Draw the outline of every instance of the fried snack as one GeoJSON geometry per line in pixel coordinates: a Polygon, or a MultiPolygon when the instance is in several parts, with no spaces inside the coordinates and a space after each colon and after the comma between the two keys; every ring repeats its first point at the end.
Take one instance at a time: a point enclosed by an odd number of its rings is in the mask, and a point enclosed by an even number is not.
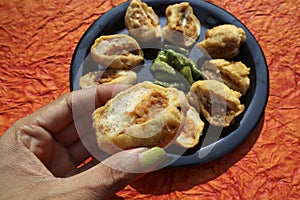
{"type": "Polygon", "coordinates": [[[125,91],[118,93],[114,98],[110,100],[102,107],[95,110],[92,117],[98,144],[101,149],[108,153],[113,153],[125,149],[140,147],[152,147],[157,146],[164,147],[173,141],[182,128],[181,124],[183,124],[189,105],[183,92],[173,88],[165,88],[154,84],[150,82],[144,82],[136,85],[125,91]]]}
{"type": "Polygon", "coordinates": [[[250,80],[248,76],[250,72],[250,68],[249,68],[244,64],[241,62],[230,62],[226,60],[222,59],[212,59],[214,60],[209,60],[204,62],[202,66],[202,71],[206,77],[207,78],[211,80],[217,80],[224,83],[225,84],[230,88],[241,93],[243,95],[245,94],[248,89],[250,84],[250,80]]]}
{"type": "Polygon", "coordinates": [[[239,99],[242,96],[239,92],[232,90],[224,84],[218,81],[214,80],[206,80],[202,81],[197,81],[192,85],[191,90],[187,96],[191,105],[193,105],[197,108],[199,108],[200,112],[206,119],[209,123],[215,126],[228,127],[233,122],[234,118],[240,114],[244,111],[244,106],[239,99]]]}
{"type": "Polygon", "coordinates": [[[176,143],[183,147],[187,148],[191,148],[197,145],[199,141],[200,136],[204,127],[204,122],[200,119],[199,114],[194,107],[190,106],[185,119],[183,129],[180,134],[176,139],[176,143]]]}
{"type": "Polygon", "coordinates": [[[90,72],[80,78],[80,85],[82,89],[85,89],[93,87],[100,84],[135,84],[137,80],[137,76],[135,72],[131,71],[119,70],[106,70],[104,71],[100,71],[90,72]]]}
{"type": "Polygon", "coordinates": [[[201,49],[202,48],[204,48],[212,58],[222,58],[227,59],[232,58],[238,54],[239,52],[240,45],[246,41],[246,35],[245,31],[241,28],[236,27],[235,25],[226,24],[224,25],[217,26],[211,29],[207,30],[206,35],[204,40],[199,43],[198,43],[197,47],[201,49]]]}
{"type": "Polygon", "coordinates": [[[174,44],[185,47],[188,47],[195,43],[195,41],[199,38],[200,34],[200,29],[201,27],[200,22],[196,16],[194,15],[193,10],[189,3],[188,2],[184,2],[182,3],[176,4],[168,6],[165,13],[166,13],[167,23],[165,27],[163,29],[163,34],[164,38],[174,44]]]}
{"type": "Polygon", "coordinates": [[[143,52],[135,39],[127,35],[123,34],[118,34],[114,35],[102,36],[95,40],[95,41],[91,48],[91,53],[95,61],[100,64],[106,67],[114,69],[131,69],[141,64],[144,60],[143,56],[143,52]]]}
{"type": "Polygon", "coordinates": [[[162,34],[162,32],[160,22],[158,17],[151,7],[144,3],[139,0],[132,0],[128,8],[127,9],[125,16],[125,25],[129,32],[138,40],[142,42],[147,42],[152,41],[156,39],[161,38],[162,34]]]}

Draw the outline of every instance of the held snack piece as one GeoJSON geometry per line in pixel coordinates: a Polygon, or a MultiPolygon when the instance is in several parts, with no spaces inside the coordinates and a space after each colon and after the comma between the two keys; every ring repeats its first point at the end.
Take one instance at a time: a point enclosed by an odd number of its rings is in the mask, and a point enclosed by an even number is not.
{"type": "Polygon", "coordinates": [[[183,2],[183,3],[171,5],[167,7],[166,12],[167,23],[165,27],[163,28],[163,32],[164,38],[174,44],[186,47],[192,46],[191,45],[199,38],[200,34],[200,29],[201,27],[200,22],[196,16],[194,15],[193,10],[192,8],[188,2],[183,2]]]}
{"type": "Polygon", "coordinates": [[[190,106],[189,110],[187,112],[182,132],[180,134],[176,139],[176,143],[183,147],[187,148],[191,148],[197,145],[199,141],[200,136],[204,127],[204,122],[200,119],[199,114],[194,107],[190,106]]]}
{"type": "Polygon", "coordinates": [[[161,26],[158,17],[151,7],[150,7],[145,3],[144,3],[139,0],[132,0],[128,8],[127,9],[125,16],[125,25],[129,32],[138,40],[144,42],[148,42],[156,39],[161,38],[162,34],[161,26]]]}
{"type": "Polygon", "coordinates": [[[135,39],[127,35],[123,34],[117,34],[115,35],[102,36],[95,40],[95,41],[91,48],[91,53],[95,61],[105,67],[116,69],[131,69],[141,64],[144,60],[143,56],[143,52],[135,39]]]}
{"type": "Polygon", "coordinates": [[[189,105],[183,92],[173,88],[165,88],[146,81],[138,84],[125,91],[121,92],[103,106],[95,110],[93,114],[93,124],[96,134],[98,144],[101,149],[108,153],[113,153],[118,151],[121,149],[126,149],[138,147],[152,147],[157,146],[164,147],[174,140],[177,135],[181,130],[189,105]]]}
{"type": "Polygon", "coordinates": [[[100,71],[90,72],[80,78],[80,85],[82,89],[86,89],[101,84],[131,84],[131,85],[135,84],[137,80],[137,76],[135,72],[131,71],[119,70],[107,70],[103,71],[100,71]]]}
{"type": "Polygon", "coordinates": [[[214,80],[206,80],[202,81],[198,81],[193,84],[190,91],[188,95],[189,102],[196,107],[199,107],[201,113],[211,125],[226,127],[229,126],[233,122],[234,118],[240,114],[244,111],[244,105],[240,102],[239,98],[242,97],[240,93],[232,90],[224,84],[218,81],[214,80]]]}
{"type": "Polygon", "coordinates": [[[246,41],[246,35],[245,31],[241,28],[236,27],[235,25],[226,24],[224,25],[217,26],[211,29],[207,30],[206,35],[204,40],[200,42],[197,46],[199,49],[204,48],[209,54],[212,58],[222,58],[227,59],[232,58],[238,54],[239,52],[240,45],[246,41]]]}
{"type": "Polygon", "coordinates": [[[249,68],[241,62],[230,62],[223,59],[212,59],[214,60],[209,60],[204,62],[202,66],[202,71],[206,77],[206,78],[223,82],[230,88],[241,93],[243,95],[245,94],[248,89],[250,84],[250,80],[248,76],[250,72],[250,68],[249,68]]]}

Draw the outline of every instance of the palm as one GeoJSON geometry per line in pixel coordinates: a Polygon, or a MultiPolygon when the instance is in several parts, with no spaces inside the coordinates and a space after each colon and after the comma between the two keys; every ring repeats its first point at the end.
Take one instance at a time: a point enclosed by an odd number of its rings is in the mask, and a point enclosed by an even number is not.
{"type": "Polygon", "coordinates": [[[106,164],[98,163],[96,159],[78,170],[77,166],[91,156],[81,141],[86,141],[90,146],[88,148],[94,152],[94,148],[99,150],[96,144],[95,136],[91,132],[91,113],[94,109],[90,110],[85,108],[78,115],[74,115],[74,103],[80,107],[84,107],[87,99],[95,98],[95,107],[103,105],[106,101],[112,97],[115,86],[107,86],[99,86],[96,90],[75,92],[61,97],[59,99],[37,111],[31,115],[20,120],[11,127],[0,139],[0,159],[5,162],[0,162],[0,189],[1,197],[5,199],[45,199],[45,197],[52,199],[82,199],[83,195],[87,199],[97,199],[111,196],[116,192],[123,188],[131,181],[140,176],[136,173],[132,174],[126,173],[127,169],[134,166],[138,167],[140,166],[138,153],[145,151],[145,149],[137,149],[128,152],[124,151],[108,158],[106,164]],[[79,137],[78,131],[78,123],[75,127],[73,115],[76,119],[75,122],[80,119],[79,125],[80,129],[81,137],[79,137]],[[124,171],[107,166],[120,166],[124,171]],[[89,168],[97,164],[98,165],[89,170],[89,168]],[[84,173],[78,173],[87,169],[84,173]],[[55,178],[57,177],[69,177],[67,178],[55,178]],[[78,96],[73,99],[73,95],[78,96]]]}
{"type": "MultiPolygon", "coordinates": [[[[82,143],[78,133],[74,121],[74,105],[79,104],[81,109],[82,105],[90,101],[91,98],[95,98],[95,93],[94,89],[89,91],[85,91],[85,95],[80,95],[80,93],[73,93],[73,96],[62,96],[58,102],[60,103],[53,103],[48,105],[21,122],[20,130],[22,141],[25,147],[31,151],[34,155],[30,155],[28,159],[35,155],[40,160],[40,164],[47,168],[55,177],[64,177],[73,175],[78,173],[77,166],[91,156],[90,154],[82,143]],[[29,124],[25,126],[24,124],[29,124]]],[[[82,114],[78,117],[80,120],[80,125],[84,127],[84,137],[88,136],[89,140],[95,144],[95,138],[89,137],[93,135],[90,131],[92,126],[91,117],[92,110],[84,109],[80,111],[82,114]]],[[[103,90],[102,91],[103,96],[97,96],[95,106],[100,106],[112,97],[112,87],[108,87],[103,90]]]]}

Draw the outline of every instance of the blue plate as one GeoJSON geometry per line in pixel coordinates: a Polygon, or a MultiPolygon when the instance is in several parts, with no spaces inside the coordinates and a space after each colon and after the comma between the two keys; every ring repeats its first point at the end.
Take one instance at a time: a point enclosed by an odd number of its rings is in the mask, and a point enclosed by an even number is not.
{"type": "MultiPolygon", "coordinates": [[[[194,0],[185,0],[193,7],[195,15],[198,17],[201,23],[201,34],[199,41],[203,40],[206,30],[222,24],[233,24],[244,29],[247,35],[247,39],[240,49],[240,53],[232,60],[241,61],[252,69],[249,76],[251,82],[250,87],[246,94],[242,97],[241,101],[245,106],[245,112],[236,118],[235,123],[230,127],[221,129],[217,127],[207,126],[204,131],[197,146],[187,150],[182,156],[177,156],[176,153],[167,153],[170,158],[174,157],[177,159],[169,165],[172,166],[180,166],[206,163],[221,157],[230,152],[240,145],[253,131],[257,126],[263,115],[268,98],[269,90],[269,78],[267,65],[262,51],[257,41],[248,29],[236,18],[231,14],[217,6],[204,1],[194,0]],[[215,138],[216,132],[220,132],[219,136],[215,138]]],[[[70,83],[71,91],[80,89],[79,82],[80,77],[88,72],[97,70],[98,66],[90,57],[90,49],[95,39],[102,35],[106,35],[124,33],[128,33],[124,25],[124,17],[129,1],[112,9],[94,22],[82,37],[77,46],[73,55],[70,73],[70,83]]],[[[151,6],[158,15],[163,27],[166,21],[165,12],[166,7],[173,4],[183,2],[175,0],[163,0],[159,1],[144,1],[151,6]]],[[[138,73],[138,77],[150,77],[146,78],[138,78],[139,82],[146,80],[151,80],[151,74],[140,69],[138,73]]],[[[151,62],[151,59],[147,61],[151,62]]]]}

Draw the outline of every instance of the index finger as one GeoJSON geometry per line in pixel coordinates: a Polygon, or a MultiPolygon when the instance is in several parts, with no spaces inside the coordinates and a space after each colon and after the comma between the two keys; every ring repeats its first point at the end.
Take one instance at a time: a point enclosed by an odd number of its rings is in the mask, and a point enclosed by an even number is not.
{"type": "Polygon", "coordinates": [[[39,110],[31,116],[36,123],[52,133],[57,133],[69,124],[76,118],[91,112],[96,108],[103,105],[110,99],[119,92],[125,89],[129,86],[121,85],[100,85],[90,89],[74,91],[70,93],[63,95],[56,100],[39,110]]]}

